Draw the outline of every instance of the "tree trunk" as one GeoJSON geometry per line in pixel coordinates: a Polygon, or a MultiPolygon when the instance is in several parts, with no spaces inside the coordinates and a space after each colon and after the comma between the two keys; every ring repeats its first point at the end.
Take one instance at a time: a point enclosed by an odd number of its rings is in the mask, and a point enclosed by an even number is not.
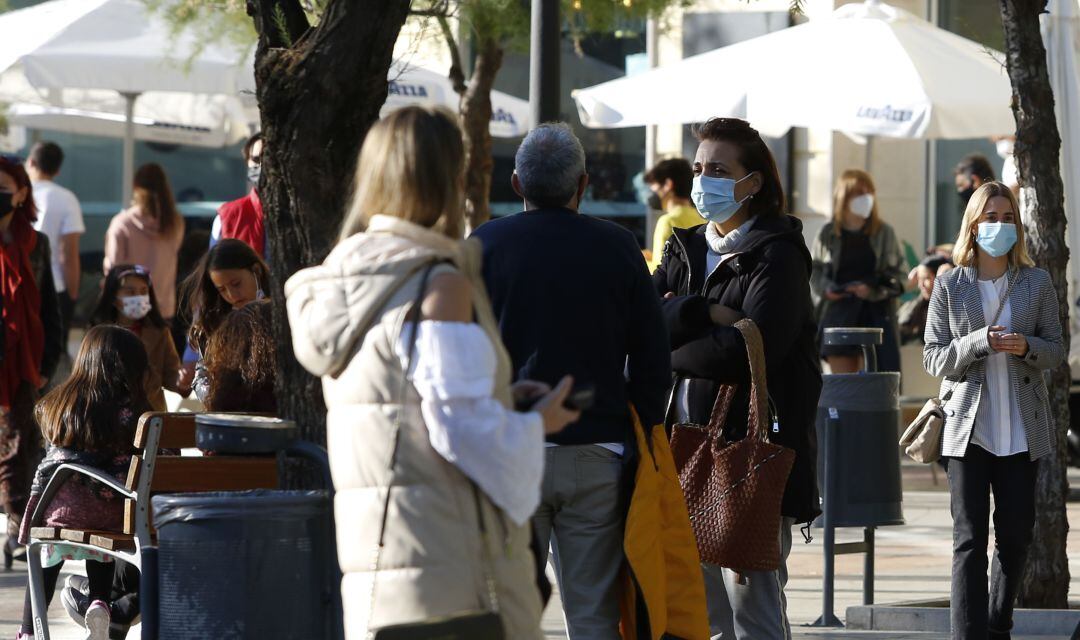
{"type": "Polygon", "coordinates": [[[361,143],[386,99],[393,48],[409,9],[409,0],[328,0],[318,26],[310,28],[297,0],[247,0],[259,37],[254,68],[264,143],[262,176],[258,189],[266,216],[274,306],[274,333],[278,346],[276,392],[280,416],[296,420],[303,438],[326,445],[326,413],[320,382],[301,367],[293,355],[283,290],[285,280],[299,269],[321,262],[333,246],[352,189],[354,169],[361,143]]]}
{"type": "MultiPolygon", "coordinates": [[[[1067,269],[1066,222],[1059,157],[1061,143],[1055,117],[1053,94],[1048,75],[1046,53],[1040,33],[1039,15],[1045,10],[1046,0],[1000,0],[1005,37],[1008,70],[1013,90],[1013,109],[1017,125],[1015,153],[1022,184],[1023,212],[1028,249],[1037,265],[1050,273],[1056,292],[1065,349],[1069,346],[1069,302],[1067,298],[1067,269]]],[[[1068,364],[1064,363],[1050,372],[1050,402],[1056,422],[1056,453],[1039,461],[1035,496],[1036,522],[1027,571],[1019,599],[1021,606],[1039,608],[1066,608],[1070,577],[1066,551],[1067,444],[1066,437],[1069,421],[1068,397],[1071,378],[1068,364]]]]}
{"type": "Polygon", "coordinates": [[[460,101],[460,114],[463,128],[466,157],[466,214],[470,229],[474,229],[490,219],[490,195],[493,168],[491,126],[492,113],[491,94],[495,78],[502,64],[504,52],[499,42],[486,37],[478,43],[473,71],[460,101]]]}

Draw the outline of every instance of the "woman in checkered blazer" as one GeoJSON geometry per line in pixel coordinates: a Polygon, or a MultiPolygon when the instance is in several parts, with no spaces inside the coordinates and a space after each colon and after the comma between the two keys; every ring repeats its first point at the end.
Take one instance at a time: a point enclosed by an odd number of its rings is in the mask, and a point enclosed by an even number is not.
{"type": "Polygon", "coordinates": [[[1043,372],[1062,363],[1064,351],[1058,314],[1058,298],[1047,271],[1035,268],[1026,251],[1018,204],[1010,189],[1000,182],[990,182],[980,187],[968,202],[953,257],[957,267],[937,279],[929,306],[925,335],[924,366],[931,375],[941,378],[940,398],[952,392],[944,407],[945,419],[942,454],[949,476],[954,527],[954,548],[951,597],[952,638],[960,639],[1008,638],[1017,590],[1023,573],[1034,524],[1035,461],[1053,451],[1053,424],[1043,372]],[[988,594],[987,561],[991,490],[994,496],[995,552],[988,594]]]}

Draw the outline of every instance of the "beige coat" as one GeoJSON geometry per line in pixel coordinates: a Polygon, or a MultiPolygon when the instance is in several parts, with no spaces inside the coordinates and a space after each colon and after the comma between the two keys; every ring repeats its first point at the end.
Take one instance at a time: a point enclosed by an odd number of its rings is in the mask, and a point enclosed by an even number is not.
{"type": "Polygon", "coordinates": [[[404,385],[404,403],[401,399],[403,372],[393,347],[417,293],[425,267],[438,259],[452,262],[436,269],[459,269],[475,283],[477,320],[493,340],[499,354],[497,399],[509,404],[510,366],[479,278],[479,246],[472,242],[458,243],[432,231],[395,218],[375,216],[368,230],[341,243],[321,266],[299,272],[285,286],[296,357],[311,372],[322,377],[327,409],[328,449],[336,492],[335,511],[347,639],[365,638],[369,628],[491,608],[484,567],[489,568],[508,639],[540,638],[541,603],[529,546],[529,527],[516,525],[469,482],[465,476],[431,447],[420,409],[420,398],[411,384],[404,385]],[[377,572],[372,567],[388,489],[392,483],[384,542],[377,572]],[[479,530],[478,503],[488,532],[486,541],[479,530]],[[393,468],[389,464],[399,428],[393,468]]]}

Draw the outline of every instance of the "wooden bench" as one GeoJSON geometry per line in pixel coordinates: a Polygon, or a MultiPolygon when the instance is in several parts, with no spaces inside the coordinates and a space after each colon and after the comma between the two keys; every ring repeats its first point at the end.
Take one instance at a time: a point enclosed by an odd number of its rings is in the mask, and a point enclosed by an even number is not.
{"type": "Polygon", "coordinates": [[[40,551],[42,545],[60,543],[94,550],[130,563],[143,571],[147,551],[156,548],[156,536],[151,523],[151,495],[163,493],[180,493],[279,488],[279,465],[277,456],[175,456],[168,451],[195,447],[195,413],[147,413],[140,417],[134,443],[137,454],[133,456],[126,480],[122,483],[96,469],[80,465],[66,464],[59,467],[45,489],[31,518],[27,558],[36,640],[49,640],[48,625],[40,551]],[[49,504],[63,484],[77,474],[96,479],[125,498],[123,531],[96,531],[40,526],[49,504]]]}

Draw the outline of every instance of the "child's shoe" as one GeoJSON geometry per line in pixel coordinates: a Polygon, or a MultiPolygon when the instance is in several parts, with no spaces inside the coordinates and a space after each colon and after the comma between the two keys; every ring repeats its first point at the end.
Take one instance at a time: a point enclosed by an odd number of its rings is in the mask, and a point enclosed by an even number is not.
{"type": "Polygon", "coordinates": [[[99,600],[95,600],[89,607],[85,615],[84,621],[87,632],[84,640],[108,640],[111,617],[108,604],[99,600]]]}

